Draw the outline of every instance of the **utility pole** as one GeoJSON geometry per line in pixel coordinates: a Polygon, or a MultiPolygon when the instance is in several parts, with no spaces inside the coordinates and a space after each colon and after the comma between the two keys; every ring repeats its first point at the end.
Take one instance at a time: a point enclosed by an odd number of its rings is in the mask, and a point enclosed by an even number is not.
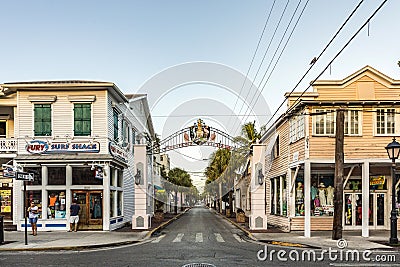
{"type": "Polygon", "coordinates": [[[335,190],[334,197],[334,213],[333,224],[332,239],[337,240],[342,238],[342,231],[343,227],[342,223],[343,213],[343,189],[344,167],[344,109],[340,108],[336,110],[336,127],[335,150],[335,175],[334,186],[335,190]]]}

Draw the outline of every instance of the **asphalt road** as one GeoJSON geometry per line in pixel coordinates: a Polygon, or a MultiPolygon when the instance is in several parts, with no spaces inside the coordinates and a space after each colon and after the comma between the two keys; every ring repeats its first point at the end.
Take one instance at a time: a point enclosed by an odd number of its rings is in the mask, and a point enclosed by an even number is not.
{"type": "MultiPolygon", "coordinates": [[[[184,266],[185,264],[206,263],[216,266],[297,266],[343,265],[341,263],[329,261],[328,254],[324,255],[324,261],[308,261],[296,262],[289,260],[285,262],[277,260],[277,250],[286,251],[286,259],[290,251],[295,252],[295,248],[279,247],[268,245],[268,257],[275,250],[272,262],[269,257],[265,260],[259,260],[257,255],[260,250],[266,247],[262,244],[247,240],[245,234],[213,212],[205,208],[193,208],[167,227],[160,233],[145,242],[133,245],[82,251],[23,252],[5,253],[0,253],[0,266],[123,266],[184,266]]],[[[356,266],[360,262],[345,262],[345,266],[356,266]]],[[[363,265],[378,266],[376,262],[364,262],[363,265]]],[[[384,266],[394,266],[392,262],[384,266]]],[[[297,249],[300,255],[303,250],[297,249]]],[[[260,258],[266,255],[262,252],[260,258]]],[[[398,254],[396,260],[400,259],[398,254]]]]}

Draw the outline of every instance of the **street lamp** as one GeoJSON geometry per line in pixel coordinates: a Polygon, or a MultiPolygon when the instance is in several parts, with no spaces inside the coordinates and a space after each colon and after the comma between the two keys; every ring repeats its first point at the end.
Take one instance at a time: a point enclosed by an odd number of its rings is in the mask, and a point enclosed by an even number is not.
{"type": "Polygon", "coordinates": [[[391,215],[390,220],[391,218],[391,232],[389,242],[391,244],[398,244],[397,231],[397,221],[396,200],[396,196],[395,198],[396,192],[396,185],[397,181],[395,171],[396,165],[395,160],[398,159],[400,151],[400,145],[396,140],[394,136],[392,142],[388,144],[385,148],[387,151],[389,157],[392,161],[391,169],[392,183],[392,206],[391,215]]]}
{"type": "Polygon", "coordinates": [[[136,176],[135,174],[134,176],[135,180],[135,184],[138,185],[140,184],[141,178],[141,170],[137,170],[136,176]]]}
{"type": "Polygon", "coordinates": [[[262,185],[264,181],[264,176],[261,169],[259,170],[258,171],[258,181],[259,185],[262,185]]]}

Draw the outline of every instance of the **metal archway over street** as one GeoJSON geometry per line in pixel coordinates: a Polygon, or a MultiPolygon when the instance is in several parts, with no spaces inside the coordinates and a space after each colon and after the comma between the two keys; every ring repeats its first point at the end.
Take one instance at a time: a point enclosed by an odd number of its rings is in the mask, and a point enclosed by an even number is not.
{"type": "Polygon", "coordinates": [[[157,151],[159,153],[163,153],[172,150],[185,147],[202,145],[203,146],[210,146],[212,147],[229,149],[230,150],[235,149],[235,144],[232,136],[218,129],[206,125],[202,119],[198,119],[193,125],[186,128],[180,130],[176,132],[164,139],[160,141],[160,143],[155,146],[153,151],[157,151]]]}

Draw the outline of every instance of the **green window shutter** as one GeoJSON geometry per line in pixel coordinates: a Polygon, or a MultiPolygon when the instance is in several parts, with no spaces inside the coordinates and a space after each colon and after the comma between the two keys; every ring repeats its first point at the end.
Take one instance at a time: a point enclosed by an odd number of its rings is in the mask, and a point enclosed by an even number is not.
{"type": "Polygon", "coordinates": [[[91,104],[75,104],[74,107],[74,135],[79,136],[86,136],[91,135],[91,104]]]}
{"type": "Polygon", "coordinates": [[[37,136],[51,136],[52,132],[51,125],[51,105],[49,104],[35,104],[34,107],[34,135],[37,136]]]}

